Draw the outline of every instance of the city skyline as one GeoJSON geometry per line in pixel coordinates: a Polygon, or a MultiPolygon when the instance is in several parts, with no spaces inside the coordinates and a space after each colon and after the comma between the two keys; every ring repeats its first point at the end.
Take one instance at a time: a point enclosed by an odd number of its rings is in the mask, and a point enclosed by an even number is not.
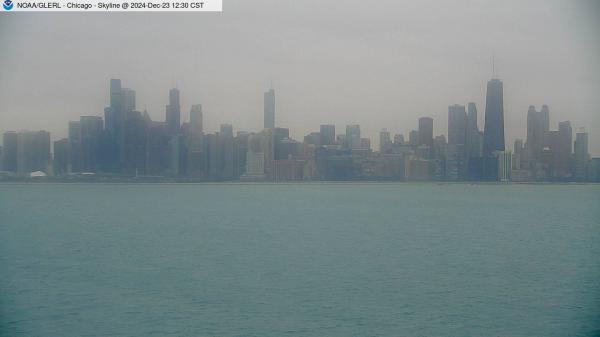
{"type": "MultiPolygon", "coordinates": [[[[202,102],[197,102],[192,99],[186,99],[189,103],[183,106],[179,103],[181,91],[178,87],[168,89],[165,102],[166,110],[162,113],[169,124],[181,124],[185,122],[190,122],[190,110],[200,106],[201,124],[206,125],[204,118],[211,115],[204,113],[202,102]]],[[[370,134],[363,131],[362,135],[370,139],[375,149],[381,145],[378,136],[382,129],[385,129],[393,134],[402,134],[407,137],[411,131],[420,129],[422,120],[432,120],[433,127],[431,131],[433,136],[442,135],[448,138],[448,124],[443,122],[445,118],[436,119],[430,116],[418,116],[413,126],[402,126],[401,131],[394,132],[390,130],[400,130],[398,127],[383,126],[374,134],[370,134]]],[[[275,119],[281,117],[281,111],[277,111],[277,117],[275,117],[275,88],[269,88],[264,91],[262,105],[263,109],[262,116],[264,123],[263,128],[249,129],[242,126],[233,124],[234,130],[252,132],[258,132],[268,126],[273,127],[290,127],[285,125],[278,125],[275,119]]],[[[452,106],[473,107],[474,121],[476,127],[485,130],[485,113],[488,100],[484,97],[482,105],[472,101],[447,104],[447,108],[452,106]],[[477,106],[483,107],[478,111],[477,106]]],[[[160,112],[149,113],[146,104],[138,104],[136,97],[139,93],[133,88],[121,87],[119,82],[117,90],[122,90],[132,97],[128,100],[133,103],[132,110],[146,111],[153,120],[161,120],[160,112]]],[[[506,123],[502,117],[502,136],[505,150],[510,150],[514,142],[518,140],[525,140],[530,130],[525,129],[525,134],[509,139],[505,134],[504,130],[506,123]]],[[[593,135],[593,130],[585,125],[575,126],[573,122],[569,120],[574,132],[585,132],[593,135]]],[[[547,122],[549,129],[558,129],[559,124],[565,120],[559,120],[555,117],[548,117],[547,122]]],[[[68,127],[66,132],[57,134],[45,129],[41,130],[50,132],[52,142],[69,136],[68,127]]],[[[103,113],[83,115],[79,116],[105,118],[108,124],[112,123],[111,119],[106,117],[106,108],[102,108],[103,113]]],[[[334,121],[320,121],[316,125],[323,125],[330,124],[340,128],[350,125],[334,121]]],[[[218,122],[218,126],[209,130],[202,126],[203,131],[218,132],[222,124],[233,123],[223,120],[218,122]]],[[[37,131],[33,128],[23,127],[24,128],[0,130],[3,133],[9,131],[37,131]]],[[[500,82],[500,94],[504,97],[502,90],[503,80],[495,76],[488,83],[488,90],[490,82],[500,82]]],[[[523,115],[525,122],[532,108],[535,109],[536,105],[529,104],[523,115]]],[[[121,104],[113,102],[113,94],[110,90],[109,93],[102,95],[112,104],[121,104]]],[[[298,131],[291,127],[290,134],[297,138],[302,138],[298,131]]],[[[549,115],[549,107],[546,103],[538,105],[547,110],[545,114],[549,115]]],[[[593,143],[590,143],[590,154],[594,154],[593,143]]],[[[495,150],[500,149],[497,145],[495,150]]],[[[113,84],[111,79],[111,89],[113,84]]]]}
{"type": "Polygon", "coordinates": [[[200,20],[186,14],[150,16],[142,14],[105,16],[100,13],[80,17],[67,15],[5,15],[0,22],[0,28],[13,33],[4,35],[0,84],[0,132],[25,128],[49,130],[56,137],[67,136],[67,127],[58,120],[75,120],[81,115],[102,116],[106,98],[106,82],[111,78],[121,78],[137,91],[137,100],[146,106],[152,119],[163,118],[168,90],[177,86],[181,91],[180,104],[187,110],[192,103],[203,103],[206,130],[218,130],[220,124],[235,121],[234,126],[249,130],[260,130],[263,126],[263,93],[272,85],[277,91],[277,125],[293,125],[292,136],[298,139],[320,124],[334,123],[339,127],[358,123],[376,146],[380,128],[406,135],[417,126],[418,117],[434,117],[434,134],[446,133],[446,110],[448,105],[475,102],[479,110],[479,127],[483,128],[486,83],[493,73],[491,62],[494,55],[497,76],[504,80],[506,143],[526,135],[524,119],[529,105],[550,106],[552,126],[563,120],[570,120],[575,131],[582,125],[589,129],[592,156],[600,155],[600,140],[594,133],[600,124],[599,69],[600,49],[595,33],[600,29],[592,14],[599,8],[593,2],[573,3],[569,1],[513,1],[491,4],[460,1],[454,3],[385,1],[368,8],[353,0],[343,5],[329,0],[318,1],[320,11],[310,10],[313,1],[304,2],[306,8],[293,3],[260,0],[251,4],[233,0],[226,3],[224,13],[202,15],[200,20]],[[147,34],[149,24],[161,27],[147,34]],[[258,8],[269,8],[268,14],[258,8]]]}
{"type": "Polygon", "coordinates": [[[574,132],[570,121],[560,121],[556,130],[550,127],[551,112],[546,104],[538,112],[533,105],[529,106],[526,120],[527,138],[515,140],[511,152],[505,144],[504,101],[503,82],[495,76],[487,82],[484,128],[479,128],[477,104],[470,102],[466,105],[454,104],[448,106],[447,135],[434,133],[434,119],[427,117],[418,118],[418,129],[409,131],[408,142],[403,134],[394,134],[393,139],[387,128],[380,129],[379,138],[379,152],[373,149],[371,139],[362,133],[360,124],[347,124],[344,133],[336,133],[334,124],[321,124],[318,131],[307,133],[300,142],[290,135],[290,128],[276,125],[275,89],[264,92],[263,109],[264,128],[257,132],[242,130],[235,131],[232,123],[221,124],[219,131],[205,133],[202,104],[191,104],[188,122],[182,122],[180,91],[177,87],[169,90],[164,118],[153,120],[146,110],[137,109],[136,90],[123,86],[121,79],[109,79],[108,106],[104,108],[104,116],[80,116],[79,121],[68,121],[69,137],[52,142],[46,130],[4,132],[1,152],[2,175],[6,177],[95,175],[117,178],[121,177],[190,178],[202,181],[242,180],[247,181],[358,180],[499,181],[503,182],[558,181],[594,182],[600,180],[600,158],[591,158],[589,150],[589,134],[581,130],[574,132]]]}

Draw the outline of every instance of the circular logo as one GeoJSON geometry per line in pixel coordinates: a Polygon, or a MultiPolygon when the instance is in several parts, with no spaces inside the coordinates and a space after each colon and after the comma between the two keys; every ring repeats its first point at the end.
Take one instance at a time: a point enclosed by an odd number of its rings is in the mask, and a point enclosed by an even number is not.
{"type": "Polygon", "coordinates": [[[11,10],[13,8],[14,4],[12,0],[4,0],[3,4],[3,8],[6,10],[11,10]]]}

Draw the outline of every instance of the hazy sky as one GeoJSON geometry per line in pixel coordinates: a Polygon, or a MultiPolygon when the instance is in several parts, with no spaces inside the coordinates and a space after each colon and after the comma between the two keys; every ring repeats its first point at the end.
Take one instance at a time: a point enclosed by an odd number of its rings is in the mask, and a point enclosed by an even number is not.
{"type": "Polygon", "coordinates": [[[108,82],[111,77],[122,78],[124,86],[136,89],[138,110],[146,108],[154,120],[164,120],[169,88],[176,86],[181,90],[182,119],[187,121],[190,104],[203,104],[206,131],[217,130],[220,123],[232,123],[235,130],[257,131],[262,127],[262,95],[272,82],[276,92],[276,126],[290,127],[293,138],[300,139],[310,131],[317,131],[320,124],[335,123],[338,133],[343,133],[346,124],[360,124],[362,133],[377,144],[379,129],[386,127],[393,133],[405,133],[417,128],[418,116],[434,117],[435,133],[447,135],[447,105],[477,102],[481,129],[483,125],[486,81],[492,76],[491,57],[495,54],[497,75],[504,81],[506,138],[511,147],[513,139],[525,137],[527,107],[549,104],[552,130],[560,120],[572,120],[574,131],[583,126],[590,133],[591,153],[600,156],[600,1],[530,1],[514,0],[492,1],[461,1],[253,0],[223,0],[224,11],[220,13],[0,13],[0,130],[47,129],[55,139],[67,136],[67,120],[76,120],[81,115],[103,115],[103,109],[108,103],[108,82]]]}

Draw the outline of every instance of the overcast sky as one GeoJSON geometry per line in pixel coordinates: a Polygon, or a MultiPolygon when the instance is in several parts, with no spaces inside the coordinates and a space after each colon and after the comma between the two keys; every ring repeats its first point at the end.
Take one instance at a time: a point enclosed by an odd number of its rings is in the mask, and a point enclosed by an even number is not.
{"type": "Polygon", "coordinates": [[[504,81],[506,144],[512,146],[514,138],[525,138],[527,109],[529,105],[549,104],[552,130],[563,120],[571,120],[575,131],[584,126],[590,134],[591,153],[600,156],[600,1],[505,0],[501,1],[463,1],[253,0],[223,0],[224,11],[220,13],[0,13],[0,130],[45,129],[56,139],[67,136],[67,121],[78,119],[80,115],[103,115],[103,109],[108,103],[108,82],[111,77],[122,79],[124,86],[136,90],[138,110],[146,108],[154,120],[164,120],[169,88],[176,86],[181,90],[182,120],[188,120],[190,104],[203,104],[206,131],[216,131],[221,123],[232,123],[235,130],[257,131],[263,126],[262,94],[272,83],[276,91],[276,126],[290,127],[292,136],[297,139],[327,123],[335,123],[338,133],[343,133],[346,124],[360,124],[362,133],[377,144],[379,130],[385,127],[393,133],[405,133],[417,128],[417,117],[433,116],[435,133],[447,135],[447,106],[477,102],[481,129],[483,125],[486,81],[492,76],[491,58],[495,55],[497,76],[504,81]]]}

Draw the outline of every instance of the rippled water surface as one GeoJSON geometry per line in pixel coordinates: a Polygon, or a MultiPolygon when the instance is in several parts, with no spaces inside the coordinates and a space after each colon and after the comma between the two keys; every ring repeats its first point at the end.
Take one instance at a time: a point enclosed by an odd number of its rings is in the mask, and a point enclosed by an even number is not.
{"type": "Polygon", "coordinates": [[[563,185],[369,184],[209,185],[0,184],[0,336],[600,336],[600,186],[563,185]]]}

